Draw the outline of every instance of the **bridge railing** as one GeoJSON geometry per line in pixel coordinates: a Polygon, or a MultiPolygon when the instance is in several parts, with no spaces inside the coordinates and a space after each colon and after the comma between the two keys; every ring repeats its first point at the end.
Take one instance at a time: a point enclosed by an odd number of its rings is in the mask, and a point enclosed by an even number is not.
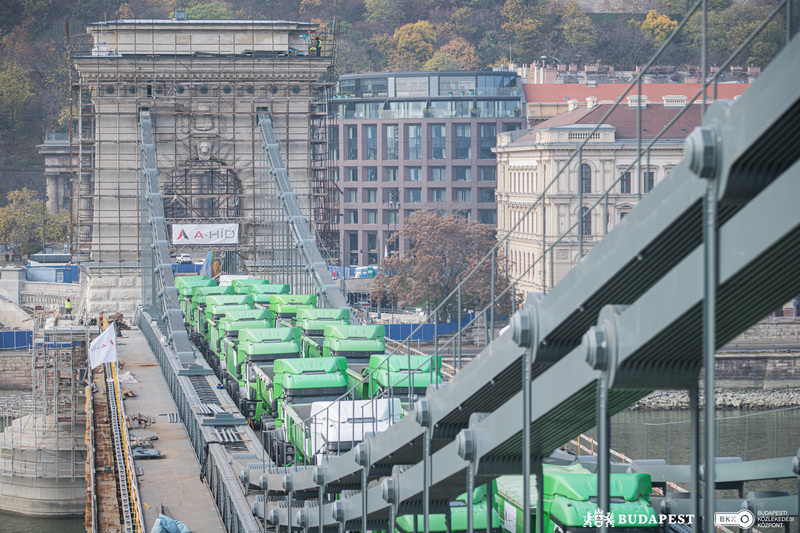
{"type": "Polygon", "coordinates": [[[263,232],[263,242],[252,266],[269,277],[291,285],[294,291],[314,291],[326,308],[347,308],[347,303],[340,289],[333,279],[329,270],[309,229],[308,224],[293,186],[289,169],[285,165],[273,127],[273,117],[263,110],[257,114],[264,163],[258,185],[261,189],[259,196],[264,205],[260,206],[262,224],[269,224],[272,233],[263,232]],[[268,206],[276,198],[279,206],[268,206]]]}

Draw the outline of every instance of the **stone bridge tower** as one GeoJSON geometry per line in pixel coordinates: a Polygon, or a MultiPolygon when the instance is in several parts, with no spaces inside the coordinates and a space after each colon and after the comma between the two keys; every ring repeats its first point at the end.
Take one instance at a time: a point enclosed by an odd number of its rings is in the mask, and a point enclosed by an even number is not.
{"type": "MultiPolygon", "coordinates": [[[[233,20],[120,20],[89,25],[90,43],[72,50],[74,107],[80,111],[73,126],[78,132],[71,196],[73,219],[73,254],[86,265],[89,276],[89,311],[131,311],[140,300],[140,194],[138,113],[146,107],[154,117],[159,173],[167,223],[231,223],[239,225],[239,243],[224,245],[247,265],[257,263],[259,250],[269,247],[270,236],[281,231],[276,202],[270,196],[270,182],[257,126],[257,112],[266,110],[273,116],[275,132],[306,218],[313,224],[337,219],[328,217],[326,203],[331,201],[326,166],[326,97],[331,86],[333,38],[316,24],[279,21],[233,20]],[[312,47],[318,35],[323,44],[320,56],[312,47]]],[[[185,252],[202,250],[197,245],[178,248],[185,252]]]]}

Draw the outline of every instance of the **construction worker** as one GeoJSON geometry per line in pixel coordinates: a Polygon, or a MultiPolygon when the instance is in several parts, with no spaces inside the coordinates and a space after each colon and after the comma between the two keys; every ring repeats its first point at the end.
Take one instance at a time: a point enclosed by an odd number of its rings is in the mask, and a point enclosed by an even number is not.
{"type": "Polygon", "coordinates": [[[67,316],[71,316],[72,312],[72,303],[70,297],[68,297],[65,303],[65,307],[66,313],[67,316]]]}
{"type": "Polygon", "coordinates": [[[314,51],[316,56],[319,57],[321,53],[321,40],[319,36],[315,36],[312,42],[313,42],[314,46],[310,50],[314,51]]]}

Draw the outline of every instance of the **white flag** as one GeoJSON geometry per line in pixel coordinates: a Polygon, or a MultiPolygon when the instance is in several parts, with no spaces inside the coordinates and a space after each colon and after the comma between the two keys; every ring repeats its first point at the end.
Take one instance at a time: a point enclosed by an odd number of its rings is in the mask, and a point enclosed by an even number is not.
{"type": "Polygon", "coordinates": [[[91,342],[89,350],[90,367],[93,369],[102,364],[117,361],[116,330],[114,323],[111,323],[105,331],[91,342]]]}

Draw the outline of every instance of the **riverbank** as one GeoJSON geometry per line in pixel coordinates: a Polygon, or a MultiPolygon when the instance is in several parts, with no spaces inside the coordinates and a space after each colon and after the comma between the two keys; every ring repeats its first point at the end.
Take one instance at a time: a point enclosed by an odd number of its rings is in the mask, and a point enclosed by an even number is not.
{"type": "MultiPolygon", "coordinates": [[[[784,388],[780,389],[755,390],[739,389],[715,389],[716,409],[740,409],[763,410],[800,406],[800,388],[784,388]]],[[[655,391],[627,409],[632,410],[689,410],[689,396],[687,391],[655,391]]],[[[700,396],[700,404],[703,405],[705,401],[702,390],[700,396]]]]}

